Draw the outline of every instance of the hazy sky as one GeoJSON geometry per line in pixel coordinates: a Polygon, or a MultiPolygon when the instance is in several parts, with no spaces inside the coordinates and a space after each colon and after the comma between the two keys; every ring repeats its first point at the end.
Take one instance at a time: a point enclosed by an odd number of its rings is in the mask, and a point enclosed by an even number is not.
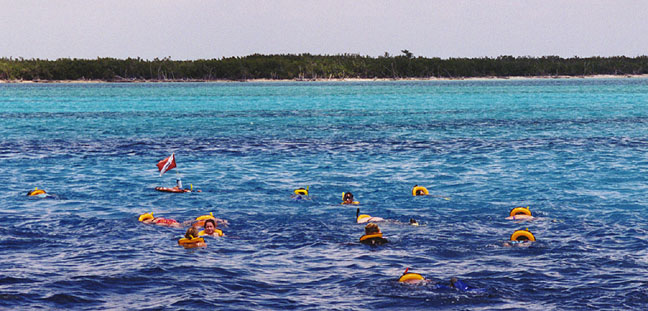
{"type": "Polygon", "coordinates": [[[170,57],[174,59],[201,59],[248,55],[253,53],[270,54],[292,53],[331,54],[349,53],[378,56],[387,52],[394,55],[407,48],[416,56],[437,57],[495,57],[500,55],[527,56],[556,55],[566,57],[610,56],[621,55],[629,56],[648,55],[648,1],[644,0],[559,0],[476,0],[472,1],[450,0],[433,1],[327,0],[314,1],[297,0],[250,1],[152,0],[0,0],[0,57],[48,58],[141,57],[147,59],[170,57]]]}

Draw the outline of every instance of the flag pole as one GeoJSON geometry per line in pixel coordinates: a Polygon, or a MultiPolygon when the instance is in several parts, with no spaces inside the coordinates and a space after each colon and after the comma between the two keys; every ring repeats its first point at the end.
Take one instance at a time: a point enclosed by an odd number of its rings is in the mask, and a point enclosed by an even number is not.
{"type": "MultiPolygon", "coordinates": [[[[178,182],[179,180],[181,184],[181,177],[180,179],[179,169],[177,167],[177,163],[175,169],[176,174],[176,178],[177,178],[176,182],[176,186],[178,186],[178,182]]],[[[174,161],[175,159],[175,152],[173,152],[174,156],[174,161]]]]}

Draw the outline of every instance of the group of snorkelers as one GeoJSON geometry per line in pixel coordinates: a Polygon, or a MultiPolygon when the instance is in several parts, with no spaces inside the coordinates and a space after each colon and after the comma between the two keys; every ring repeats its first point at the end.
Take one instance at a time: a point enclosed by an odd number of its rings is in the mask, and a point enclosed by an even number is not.
{"type": "MultiPolygon", "coordinates": [[[[484,289],[475,288],[471,287],[454,277],[452,277],[448,283],[438,282],[425,278],[421,274],[408,272],[408,267],[398,281],[402,283],[414,285],[429,285],[436,289],[454,289],[462,291],[471,291],[482,292],[484,289]]],[[[359,207],[356,211],[356,223],[361,224],[366,223],[364,236],[360,237],[360,243],[372,246],[377,246],[385,244],[389,242],[383,235],[379,227],[375,222],[381,222],[386,220],[380,217],[374,217],[364,214],[360,214],[359,207]]],[[[527,229],[515,231],[510,237],[510,241],[504,244],[504,246],[528,246],[535,241],[535,236],[527,229]]],[[[533,217],[529,207],[514,207],[506,219],[520,221],[532,220],[533,217]]],[[[359,204],[350,191],[343,193],[343,202],[340,204],[359,204]]],[[[411,192],[413,196],[429,195],[428,190],[424,187],[415,185],[411,192]]],[[[420,224],[414,219],[410,219],[409,224],[417,226],[420,224]]]]}
{"type": "MultiPolygon", "coordinates": [[[[227,226],[228,221],[214,217],[212,213],[181,223],[173,219],[153,216],[153,212],[140,215],[138,220],[143,223],[179,228],[189,226],[183,238],[177,242],[185,248],[204,247],[207,245],[203,238],[208,236],[217,237],[225,236],[223,231],[217,228],[219,224],[227,226]],[[200,226],[204,229],[199,231],[200,226]]],[[[378,246],[390,242],[383,235],[376,222],[386,221],[384,218],[361,214],[359,207],[356,212],[356,224],[366,224],[364,235],[360,237],[360,243],[372,246],[378,246]]],[[[408,267],[398,281],[409,284],[433,284],[435,288],[454,288],[464,291],[472,289],[467,285],[453,277],[447,285],[429,280],[419,274],[408,272],[408,267]]],[[[503,245],[507,246],[528,245],[536,240],[533,234],[527,230],[516,230],[511,236],[510,242],[503,245]]],[[[520,221],[533,219],[532,213],[528,207],[517,207],[511,210],[507,219],[520,221]]],[[[343,192],[342,199],[342,205],[356,205],[360,203],[354,199],[354,195],[350,192],[343,192]]],[[[413,196],[430,195],[426,187],[415,185],[411,192],[413,196]]],[[[28,192],[27,196],[52,197],[43,190],[36,188],[28,192]]],[[[309,195],[308,187],[294,190],[295,196],[299,198],[309,195]]],[[[189,192],[194,189],[183,191],[181,181],[178,180],[174,190],[181,192],[189,192]]],[[[416,226],[420,225],[416,220],[410,219],[409,224],[416,226]]]]}
{"type": "MultiPolygon", "coordinates": [[[[365,227],[365,233],[360,239],[361,243],[374,246],[388,243],[388,240],[383,237],[379,227],[374,223],[385,221],[385,219],[380,217],[374,217],[364,214],[360,214],[359,207],[356,212],[356,222],[359,224],[368,223],[365,227]]],[[[535,242],[535,236],[527,229],[515,231],[510,237],[510,241],[504,244],[504,246],[529,246],[531,242],[535,242]]],[[[528,206],[526,207],[517,207],[512,209],[506,219],[508,220],[525,221],[534,219],[528,206]]],[[[340,204],[359,204],[359,202],[354,200],[354,196],[350,191],[343,193],[343,202],[340,204]]],[[[415,196],[429,195],[429,191],[424,187],[415,185],[412,190],[412,195],[415,196]]],[[[409,222],[410,225],[418,226],[419,224],[413,217],[409,222]]]]}
{"type": "Polygon", "coordinates": [[[215,237],[220,237],[224,236],[223,231],[217,228],[219,224],[227,226],[228,222],[225,220],[214,217],[212,212],[208,215],[199,216],[195,220],[191,220],[181,223],[173,219],[159,217],[155,217],[152,212],[140,215],[138,219],[141,222],[147,224],[152,224],[177,228],[181,228],[188,225],[189,227],[186,232],[184,237],[179,240],[178,244],[186,248],[203,247],[207,245],[204,240],[204,237],[208,236],[215,237]],[[198,230],[201,226],[203,230],[198,230]]]}

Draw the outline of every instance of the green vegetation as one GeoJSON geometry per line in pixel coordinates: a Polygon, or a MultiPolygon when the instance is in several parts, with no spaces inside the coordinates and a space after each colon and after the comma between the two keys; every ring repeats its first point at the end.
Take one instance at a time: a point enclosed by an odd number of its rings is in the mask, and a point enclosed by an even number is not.
{"type": "Polygon", "coordinates": [[[151,60],[133,59],[98,58],[93,60],[81,59],[64,59],[52,60],[0,58],[0,80],[33,80],[37,81],[74,80],[130,81],[135,80],[170,81],[225,80],[237,81],[251,79],[293,79],[300,80],[342,78],[363,78],[367,79],[380,78],[394,79],[403,78],[442,78],[540,76],[626,75],[648,74],[648,55],[633,58],[623,57],[562,58],[555,56],[547,56],[538,58],[503,56],[495,58],[452,58],[448,59],[415,57],[409,50],[403,50],[403,55],[395,56],[370,57],[351,54],[328,56],[304,54],[296,55],[254,55],[207,60],[179,61],[168,58],[151,60]]]}

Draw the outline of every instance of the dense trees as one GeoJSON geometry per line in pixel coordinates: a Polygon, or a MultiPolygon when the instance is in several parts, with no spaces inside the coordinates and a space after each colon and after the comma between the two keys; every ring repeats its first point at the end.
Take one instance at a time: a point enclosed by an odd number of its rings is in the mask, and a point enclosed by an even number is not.
{"type": "Polygon", "coordinates": [[[95,80],[118,81],[144,80],[163,81],[224,80],[271,79],[292,79],[299,80],[345,78],[443,78],[533,76],[575,76],[605,74],[615,75],[648,74],[648,55],[633,58],[623,57],[562,58],[555,56],[547,56],[538,58],[528,57],[501,56],[496,58],[452,58],[448,59],[415,57],[409,50],[403,50],[403,55],[391,56],[387,53],[380,57],[371,57],[352,54],[334,55],[264,55],[256,54],[243,57],[233,57],[218,59],[186,61],[176,61],[169,58],[146,60],[138,58],[116,59],[112,58],[82,59],[61,59],[55,60],[0,58],[0,80],[95,80]]]}

